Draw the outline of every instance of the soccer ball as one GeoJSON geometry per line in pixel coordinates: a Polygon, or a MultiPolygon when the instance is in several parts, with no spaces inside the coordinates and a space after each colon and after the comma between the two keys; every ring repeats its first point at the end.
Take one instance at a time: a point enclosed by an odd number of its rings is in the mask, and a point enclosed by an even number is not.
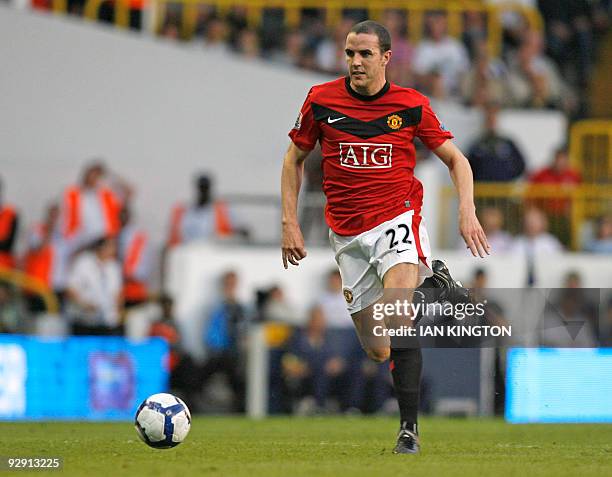
{"type": "Polygon", "coordinates": [[[174,395],[160,392],[149,397],[139,406],[135,416],[135,427],[140,438],[151,447],[159,449],[165,449],[177,446],[186,438],[191,426],[191,414],[185,403],[174,395]]]}

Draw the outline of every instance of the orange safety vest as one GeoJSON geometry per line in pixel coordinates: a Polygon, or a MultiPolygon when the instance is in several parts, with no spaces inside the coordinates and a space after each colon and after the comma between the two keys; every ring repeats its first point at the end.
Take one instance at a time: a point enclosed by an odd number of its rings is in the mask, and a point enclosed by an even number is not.
{"type": "Polygon", "coordinates": [[[28,276],[37,280],[49,289],[52,289],[52,270],[54,259],[54,250],[50,243],[36,250],[31,250],[26,253],[24,260],[24,271],[28,276]]]}
{"type": "MultiPolygon", "coordinates": [[[[230,220],[228,208],[226,203],[222,201],[216,201],[213,205],[214,209],[215,225],[216,234],[220,237],[226,237],[232,235],[234,231],[230,220]]],[[[177,205],[173,210],[171,218],[170,231],[168,243],[169,246],[174,246],[182,243],[181,224],[187,208],[183,205],[177,205]]]]}
{"type": "Polygon", "coordinates": [[[55,252],[54,248],[48,240],[46,244],[47,227],[43,224],[35,224],[33,231],[40,237],[42,242],[41,246],[28,250],[23,259],[23,270],[26,275],[37,280],[48,289],[52,289],[52,267],[54,266],[55,252]]]}
{"type": "Polygon", "coordinates": [[[127,247],[123,265],[123,272],[125,279],[123,289],[123,295],[126,300],[133,301],[145,301],[148,297],[148,292],[146,284],[132,277],[136,271],[138,266],[143,258],[143,255],[147,241],[147,235],[143,232],[136,232],[127,247]]]}
{"type": "MultiPolygon", "coordinates": [[[[7,240],[13,228],[17,215],[16,211],[11,205],[5,205],[0,211],[0,241],[7,240]]],[[[15,260],[11,252],[5,251],[0,251],[0,267],[13,268],[15,265],[15,260]]]]}
{"type": "MultiPolygon", "coordinates": [[[[66,222],[64,225],[64,235],[68,238],[72,237],[77,234],[80,229],[82,224],[81,209],[81,189],[77,186],[72,186],[67,189],[64,198],[64,207],[67,212],[66,217],[66,222]]],[[[103,213],[106,224],[106,235],[116,235],[119,231],[121,226],[119,218],[119,213],[121,209],[121,202],[109,188],[105,187],[101,187],[98,191],[98,195],[101,207],[103,208],[103,213]]]]}

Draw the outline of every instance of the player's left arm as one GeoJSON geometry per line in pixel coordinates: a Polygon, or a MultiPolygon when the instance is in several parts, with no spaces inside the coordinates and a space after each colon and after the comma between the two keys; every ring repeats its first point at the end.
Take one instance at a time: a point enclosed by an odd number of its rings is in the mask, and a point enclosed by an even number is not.
{"type": "Polygon", "coordinates": [[[473,196],[473,177],[471,168],[468,160],[455,144],[451,140],[447,140],[432,151],[447,165],[451,177],[457,191],[459,198],[459,230],[467,246],[475,257],[477,256],[484,257],[490,254],[491,248],[476,214],[473,196]]]}

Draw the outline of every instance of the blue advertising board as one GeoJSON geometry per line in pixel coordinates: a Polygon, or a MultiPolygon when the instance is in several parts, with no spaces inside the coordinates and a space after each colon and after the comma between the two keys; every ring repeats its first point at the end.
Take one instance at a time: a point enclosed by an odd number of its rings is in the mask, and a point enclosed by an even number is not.
{"type": "Polygon", "coordinates": [[[160,338],[152,338],[137,343],[118,337],[74,337],[63,339],[44,339],[30,336],[0,335],[0,419],[9,420],[32,419],[75,419],[84,420],[132,419],[137,406],[149,395],[167,390],[168,374],[166,368],[168,349],[166,342],[160,338]]]}
{"type": "Polygon", "coordinates": [[[553,349],[531,349],[518,348],[509,350],[507,355],[506,396],[505,416],[507,421],[515,423],[612,422],[612,348],[582,349],[557,348],[553,349]]]}

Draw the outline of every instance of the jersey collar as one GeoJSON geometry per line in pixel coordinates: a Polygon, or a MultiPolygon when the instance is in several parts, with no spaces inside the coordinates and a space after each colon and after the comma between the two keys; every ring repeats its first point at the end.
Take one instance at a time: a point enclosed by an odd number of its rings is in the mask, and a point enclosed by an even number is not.
{"type": "Polygon", "coordinates": [[[378,92],[373,95],[363,95],[357,92],[351,87],[350,82],[350,77],[346,75],[345,80],[345,86],[348,93],[352,96],[360,100],[365,101],[373,101],[379,98],[385,94],[389,90],[390,86],[389,80],[385,84],[378,92]]]}

